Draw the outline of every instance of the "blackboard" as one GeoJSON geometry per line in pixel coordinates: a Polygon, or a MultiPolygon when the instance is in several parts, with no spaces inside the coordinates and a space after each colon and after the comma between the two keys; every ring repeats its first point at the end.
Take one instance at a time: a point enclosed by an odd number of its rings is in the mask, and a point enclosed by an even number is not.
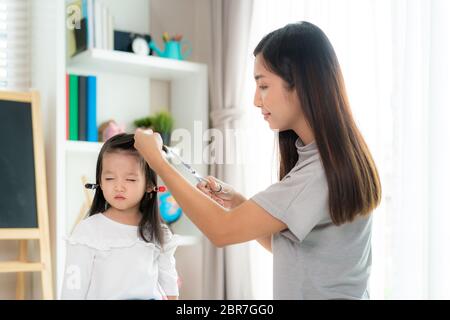
{"type": "Polygon", "coordinates": [[[0,90],[0,240],[19,240],[19,247],[18,260],[10,261],[0,261],[0,273],[9,272],[17,272],[16,298],[23,299],[25,295],[25,272],[41,272],[42,294],[43,299],[53,299],[52,268],[47,201],[47,191],[45,163],[45,153],[40,106],[40,94],[34,90],[26,92],[12,92],[0,90]],[[37,240],[39,244],[39,262],[28,261],[28,240],[37,240]]]}
{"type": "Polygon", "coordinates": [[[0,228],[38,228],[38,222],[36,194],[35,159],[33,137],[32,102],[11,101],[0,99],[0,228]]]}

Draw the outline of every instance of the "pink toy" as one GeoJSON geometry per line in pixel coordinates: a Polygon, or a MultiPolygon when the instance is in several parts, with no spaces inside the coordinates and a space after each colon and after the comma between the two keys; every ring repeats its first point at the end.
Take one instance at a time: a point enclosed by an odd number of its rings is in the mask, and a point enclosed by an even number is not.
{"type": "Polygon", "coordinates": [[[102,141],[106,141],[112,137],[116,135],[121,133],[125,133],[125,127],[122,123],[121,125],[117,124],[114,120],[109,120],[101,126],[102,131],[101,135],[102,137],[102,141]]]}

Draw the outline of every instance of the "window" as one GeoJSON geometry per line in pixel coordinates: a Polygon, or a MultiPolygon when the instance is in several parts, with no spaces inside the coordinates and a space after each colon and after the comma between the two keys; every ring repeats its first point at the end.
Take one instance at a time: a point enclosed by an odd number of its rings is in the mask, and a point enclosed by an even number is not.
{"type": "Polygon", "coordinates": [[[0,0],[0,89],[26,89],[30,87],[30,51],[29,0],[0,0]]]}

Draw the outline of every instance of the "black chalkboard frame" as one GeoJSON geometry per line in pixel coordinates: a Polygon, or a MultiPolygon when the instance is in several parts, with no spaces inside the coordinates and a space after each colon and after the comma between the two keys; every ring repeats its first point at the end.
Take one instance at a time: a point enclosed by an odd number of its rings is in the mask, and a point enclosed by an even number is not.
{"type": "MultiPolygon", "coordinates": [[[[32,90],[27,92],[22,92],[0,91],[0,101],[22,102],[30,104],[31,112],[31,123],[23,125],[31,125],[32,129],[34,164],[34,178],[35,186],[37,226],[30,228],[0,228],[0,240],[20,240],[18,261],[12,261],[0,262],[0,273],[18,272],[18,283],[24,288],[23,272],[41,272],[42,291],[44,299],[53,299],[53,282],[51,256],[49,226],[49,221],[47,197],[46,169],[45,164],[45,146],[44,142],[42,120],[40,106],[40,97],[37,91],[32,90]],[[39,241],[40,253],[40,262],[31,262],[27,261],[27,240],[37,239],[39,241]]],[[[21,288],[21,294],[17,293],[18,297],[23,294],[23,288],[21,288]]]]}

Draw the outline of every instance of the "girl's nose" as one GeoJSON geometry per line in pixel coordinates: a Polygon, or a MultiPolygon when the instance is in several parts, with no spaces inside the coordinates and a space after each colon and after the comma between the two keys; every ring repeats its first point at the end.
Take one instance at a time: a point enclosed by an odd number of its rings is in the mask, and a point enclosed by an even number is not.
{"type": "Polygon", "coordinates": [[[124,191],[124,187],[125,188],[123,183],[121,182],[119,182],[115,184],[115,191],[124,191]]]}

